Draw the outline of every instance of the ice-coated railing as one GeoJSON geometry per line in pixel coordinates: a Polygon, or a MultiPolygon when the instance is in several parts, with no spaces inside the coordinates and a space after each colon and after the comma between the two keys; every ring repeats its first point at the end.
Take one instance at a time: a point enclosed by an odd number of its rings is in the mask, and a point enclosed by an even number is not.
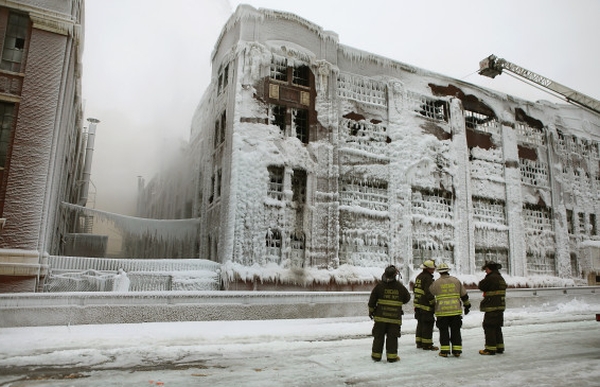
{"type": "Polygon", "coordinates": [[[126,272],[137,271],[177,271],[206,270],[215,271],[220,268],[220,264],[213,261],[198,259],[121,259],[99,258],[81,257],[59,256],[50,256],[48,262],[51,269],[62,271],[72,271],[87,270],[108,271],[115,272],[121,269],[126,272]]]}
{"type": "Polygon", "coordinates": [[[221,282],[220,277],[220,265],[212,261],[196,259],[120,259],[56,256],[50,256],[49,261],[49,274],[46,278],[44,285],[44,292],[64,292],[123,291],[188,291],[219,290],[221,282]],[[127,284],[123,289],[123,279],[127,284]]]}

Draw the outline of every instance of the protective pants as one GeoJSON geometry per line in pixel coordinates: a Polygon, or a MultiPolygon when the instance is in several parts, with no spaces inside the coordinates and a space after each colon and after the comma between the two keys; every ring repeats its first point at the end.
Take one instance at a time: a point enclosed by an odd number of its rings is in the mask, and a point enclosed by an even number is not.
{"type": "Polygon", "coordinates": [[[483,322],[483,326],[485,337],[485,349],[493,353],[504,353],[504,345],[502,329],[503,323],[503,311],[494,311],[492,312],[485,312],[483,322]]]}
{"type": "Polygon", "coordinates": [[[457,315],[453,316],[438,316],[436,324],[439,330],[440,342],[440,352],[448,355],[451,351],[454,354],[458,354],[462,353],[462,338],[461,334],[462,320],[462,315],[457,315]],[[452,346],[449,344],[452,343],[452,346]]]}
{"type": "Polygon", "coordinates": [[[372,359],[377,361],[381,360],[383,351],[384,343],[386,348],[386,357],[388,361],[398,361],[398,356],[397,352],[398,348],[398,340],[401,335],[400,330],[400,325],[396,324],[380,322],[375,322],[372,331],[373,338],[372,351],[372,359]]]}
{"type": "Polygon", "coordinates": [[[417,321],[416,332],[415,339],[417,348],[427,348],[433,346],[433,330],[435,321],[434,312],[432,311],[426,311],[416,307],[415,312],[415,317],[417,321]]]}

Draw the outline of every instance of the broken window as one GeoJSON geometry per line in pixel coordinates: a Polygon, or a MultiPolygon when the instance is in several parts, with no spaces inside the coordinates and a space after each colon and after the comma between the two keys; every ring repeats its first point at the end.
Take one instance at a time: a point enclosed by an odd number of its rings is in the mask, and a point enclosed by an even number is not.
{"type": "Polygon", "coordinates": [[[222,178],[222,171],[220,168],[216,173],[215,193],[215,195],[217,199],[220,198],[221,194],[222,178]]]}
{"type": "Polygon", "coordinates": [[[277,229],[268,229],[266,236],[266,240],[267,258],[270,262],[278,262],[281,257],[281,253],[282,241],[281,232],[277,229]]]}
{"type": "Polygon", "coordinates": [[[437,190],[432,190],[413,188],[411,199],[412,206],[410,211],[414,215],[420,215],[427,218],[431,217],[441,219],[453,219],[453,197],[451,193],[447,191],[437,190]]]}
{"type": "Polygon", "coordinates": [[[537,205],[529,204],[525,204],[523,211],[523,216],[525,228],[526,230],[537,231],[552,231],[551,212],[550,208],[537,205]]]}
{"type": "Polygon", "coordinates": [[[447,101],[435,99],[415,92],[408,91],[407,95],[409,106],[416,112],[425,117],[440,121],[445,121],[446,123],[449,119],[449,107],[447,101]]]}
{"type": "Polygon", "coordinates": [[[594,236],[599,234],[597,233],[596,218],[596,214],[590,213],[592,214],[589,214],[590,232],[590,235],[594,236]]]}
{"type": "Polygon", "coordinates": [[[29,19],[28,15],[20,14],[10,12],[8,19],[8,24],[6,30],[2,54],[2,58],[0,62],[0,69],[15,72],[20,72],[22,64],[25,58],[25,44],[29,28],[29,19]]]}
{"type": "Polygon", "coordinates": [[[215,121],[214,142],[214,147],[217,148],[220,144],[224,142],[225,138],[226,124],[226,111],[223,111],[220,117],[215,121]]]}
{"type": "Polygon", "coordinates": [[[229,64],[227,64],[224,69],[223,69],[219,71],[218,80],[218,89],[217,94],[221,94],[226,88],[228,84],[229,70],[229,64]]]}
{"type": "Polygon", "coordinates": [[[549,186],[548,172],[548,168],[547,164],[539,160],[532,160],[523,158],[519,158],[520,165],[519,163],[521,178],[521,182],[529,185],[541,187],[545,187],[549,186]]]}
{"type": "Polygon", "coordinates": [[[353,100],[365,103],[384,107],[388,107],[387,98],[387,87],[386,83],[374,80],[369,78],[346,73],[339,73],[337,81],[337,94],[339,98],[353,100]]]}
{"type": "Polygon", "coordinates": [[[271,198],[278,200],[283,200],[283,191],[284,171],[284,167],[274,166],[268,166],[269,177],[269,181],[268,194],[271,198]]]}
{"type": "Polygon", "coordinates": [[[543,275],[556,276],[556,264],[555,255],[552,251],[548,251],[544,253],[540,252],[527,251],[526,255],[526,259],[527,275],[543,275]]]}
{"type": "Polygon", "coordinates": [[[270,68],[270,77],[271,79],[280,81],[287,82],[287,60],[284,58],[279,58],[273,57],[270,68]]]}
{"type": "Polygon", "coordinates": [[[485,262],[492,261],[502,264],[502,268],[506,273],[510,273],[509,259],[509,253],[508,249],[504,248],[479,248],[475,247],[475,267],[478,268],[483,266],[485,262]]]}
{"type": "Polygon", "coordinates": [[[309,87],[310,83],[309,84],[310,80],[309,76],[310,72],[308,66],[302,65],[301,66],[295,67],[294,66],[293,73],[293,78],[292,83],[297,85],[309,87]]]}
{"type": "Polygon", "coordinates": [[[309,142],[309,135],[308,114],[308,110],[304,109],[293,109],[293,124],[295,135],[299,140],[305,144],[309,142]]]}
{"type": "Polygon", "coordinates": [[[348,206],[357,206],[373,210],[382,211],[388,211],[389,205],[388,184],[386,181],[375,179],[367,179],[345,178],[341,180],[340,191],[340,204],[348,206]]]}
{"type": "Polygon", "coordinates": [[[285,133],[286,127],[286,110],[287,110],[285,106],[277,105],[271,105],[271,124],[275,125],[279,127],[283,133],[285,133]]]}
{"type": "Polygon", "coordinates": [[[220,141],[221,143],[225,141],[225,135],[227,122],[226,115],[226,111],[223,111],[221,115],[220,125],[221,123],[220,130],[220,141]]]}
{"type": "Polygon", "coordinates": [[[569,234],[574,234],[574,228],[573,211],[568,209],[566,211],[567,226],[567,230],[569,234]]]}
{"type": "Polygon", "coordinates": [[[485,198],[473,197],[472,203],[473,205],[473,217],[476,222],[480,222],[504,225],[507,225],[505,209],[505,205],[503,201],[485,198]]]}
{"type": "Polygon", "coordinates": [[[570,255],[571,271],[571,275],[574,277],[579,277],[580,275],[579,267],[578,262],[579,261],[577,256],[575,253],[571,253],[570,255]]]}
{"type": "Polygon", "coordinates": [[[293,232],[290,237],[290,254],[291,266],[299,268],[304,266],[305,239],[304,233],[300,231],[296,232],[293,232]]]}
{"type": "Polygon", "coordinates": [[[520,122],[516,122],[515,127],[517,134],[519,140],[526,143],[536,145],[543,146],[546,142],[544,132],[540,129],[529,126],[527,124],[520,122]]]}
{"type": "Polygon", "coordinates": [[[299,204],[305,204],[306,200],[306,193],[307,175],[305,170],[299,169],[294,169],[292,177],[292,193],[293,191],[292,201],[293,201],[299,204]]]}
{"type": "Polygon", "coordinates": [[[585,235],[586,233],[585,214],[583,213],[578,213],[578,233],[581,235],[585,235]]]}
{"type": "Polygon", "coordinates": [[[437,245],[429,243],[425,241],[413,241],[412,252],[413,250],[413,267],[419,267],[425,260],[432,260],[438,262],[442,262],[442,261],[451,265],[454,264],[454,246],[447,244],[437,245]]]}
{"type": "Polygon", "coordinates": [[[466,128],[482,132],[489,133],[497,133],[499,130],[499,125],[497,120],[495,117],[485,114],[469,110],[465,110],[464,112],[466,128]]]}

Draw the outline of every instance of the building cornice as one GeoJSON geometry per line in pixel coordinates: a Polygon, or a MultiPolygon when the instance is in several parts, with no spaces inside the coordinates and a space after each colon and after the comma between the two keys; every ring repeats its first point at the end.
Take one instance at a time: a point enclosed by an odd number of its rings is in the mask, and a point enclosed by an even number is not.
{"type": "Polygon", "coordinates": [[[76,31],[80,28],[76,20],[72,20],[71,15],[56,12],[45,8],[41,8],[13,0],[0,0],[0,6],[20,11],[28,14],[33,24],[33,28],[59,34],[77,37],[81,35],[76,31]]]}

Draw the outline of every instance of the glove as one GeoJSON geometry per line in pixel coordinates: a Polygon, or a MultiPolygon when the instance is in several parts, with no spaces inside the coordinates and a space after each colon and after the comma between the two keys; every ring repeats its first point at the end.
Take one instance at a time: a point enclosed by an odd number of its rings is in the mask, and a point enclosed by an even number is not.
{"type": "Polygon", "coordinates": [[[464,309],[464,314],[467,315],[469,314],[470,310],[470,306],[465,306],[464,309]]]}

